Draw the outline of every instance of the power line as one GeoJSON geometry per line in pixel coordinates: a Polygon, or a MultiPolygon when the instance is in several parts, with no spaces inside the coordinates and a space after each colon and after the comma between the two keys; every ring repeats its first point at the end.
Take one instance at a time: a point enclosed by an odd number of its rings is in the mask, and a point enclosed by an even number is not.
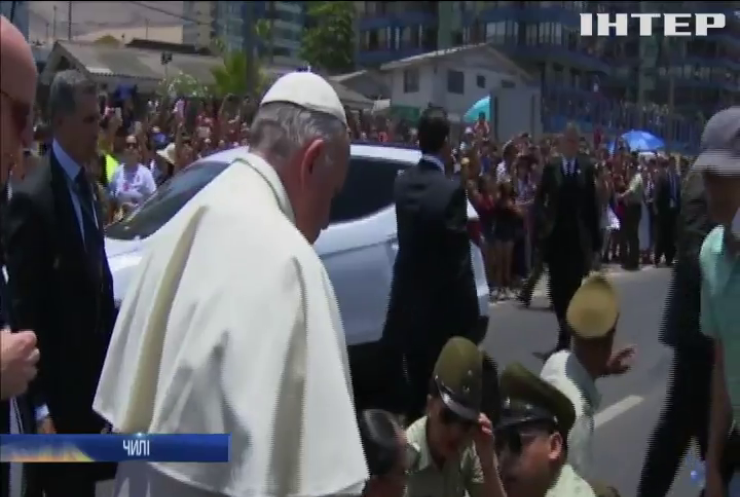
{"type": "Polygon", "coordinates": [[[175,13],[161,8],[146,4],[147,3],[136,1],[129,1],[130,4],[148,9],[149,10],[173,17],[174,18],[201,25],[208,25],[208,23],[195,19],[186,16],[182,14],[175,13]]]}

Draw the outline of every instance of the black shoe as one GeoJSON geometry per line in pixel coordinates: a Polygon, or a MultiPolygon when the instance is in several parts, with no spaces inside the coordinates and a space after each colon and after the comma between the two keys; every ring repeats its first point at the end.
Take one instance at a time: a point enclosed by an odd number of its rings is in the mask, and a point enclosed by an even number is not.
{"type": "Polygon", "coordinates": [[[517,297],[517,301],[521,303],[525,308],[529,308],[531,304],[531,295],[528,295],[523,292],[520,292],[517,297]]]}

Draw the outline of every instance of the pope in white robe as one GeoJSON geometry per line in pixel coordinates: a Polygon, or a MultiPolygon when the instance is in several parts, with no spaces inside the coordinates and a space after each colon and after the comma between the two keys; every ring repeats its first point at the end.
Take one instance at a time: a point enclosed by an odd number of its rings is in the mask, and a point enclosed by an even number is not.
{"type": "Polygon", "coordinates": [[[313,247],[294,225],[294,214],[285,190],[275,170],[263,158],[246,152],[184,206],[178,214],[148,241],[148,249],[129,288],[118,318],[93,406],[120,433],[231,433],[230,462],[222,464],[125,462],[120,465],[114,494],[118,497],[283,496],[304,497],[359,493],[368,474],[356,423],[343,327],[331,282],[313,247]]]}

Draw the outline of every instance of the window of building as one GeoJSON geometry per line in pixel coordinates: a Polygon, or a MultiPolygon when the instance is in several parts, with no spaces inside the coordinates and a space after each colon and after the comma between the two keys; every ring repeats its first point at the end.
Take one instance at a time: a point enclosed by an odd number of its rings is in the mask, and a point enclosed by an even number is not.
{"type": "Polygon", "coordinates": [[[403,75],[403,89],[404,93],[414,93],[419,91],[419,68],[409,68],[404,70],[403,75]]]}
{"type": "Polygon", "coordinates": [[[449,93],[458,94],[464,94],[464,73],[460,71],[448,70],[447,75],[447,89],[449,93]]]}
{"type": "Polygon", "coordinates": [[[476,78],[476,86],[483,89],[486,88],[486,79],[484,75],[477,75],[476,78]]]}

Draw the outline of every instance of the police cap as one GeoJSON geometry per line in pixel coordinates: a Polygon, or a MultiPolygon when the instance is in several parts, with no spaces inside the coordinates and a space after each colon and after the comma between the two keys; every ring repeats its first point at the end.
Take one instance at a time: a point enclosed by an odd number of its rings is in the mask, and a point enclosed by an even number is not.
{"type": "Polygon", "coordinates": [[[532,423],[545,422],[551,422],[563,436],[567,436],[575,421],[575,412],[574,407],[569,399],[555,387],[527,369],[519,363],[512,363],[501,374],[500,383],[503,405],[501,420],[496,429],[504,429],[532,423]]]}
{"type": "Polygon", "coordinates": [[[433,377],[440,394],[440,398],[449,409],[462,418],[473,421],[478,421],[481,407],[483,375],[483,362],[482,355],[477,346],[470,340],[460,337],[453,337],[446,343],[439,356],[435,365],[433,377]]]}
{"type": "Polygon", "coordinates": [[[603,274],[595,274],[586,278],[571,300],[566,315],[566,319],[574,334],[583,339],[596,339],[605,337],[616,328],[619,312],[619,305],[616,290],[603,274]]]}

